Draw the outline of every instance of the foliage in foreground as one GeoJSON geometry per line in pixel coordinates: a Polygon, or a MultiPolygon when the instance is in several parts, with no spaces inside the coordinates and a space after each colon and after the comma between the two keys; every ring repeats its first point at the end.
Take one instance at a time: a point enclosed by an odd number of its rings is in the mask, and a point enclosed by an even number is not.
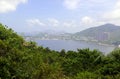
{"type": "Polygon", "coordinates": [[[60,52],[52,50],[51,50],[48,48],[44,48],[40,46],[37,46],[35,42],[27,42],[20,36],[16,34],[13,30],[6,27],[1,24],[0,25],[0,79],[119,79],[120,77],[120,49],[115,49],[114,51],[107,55],[106,56],[101,53],[100,51],[96,50],[83,49],[79,49],[76,51],[69,51],[61,50],[60,52]]]}

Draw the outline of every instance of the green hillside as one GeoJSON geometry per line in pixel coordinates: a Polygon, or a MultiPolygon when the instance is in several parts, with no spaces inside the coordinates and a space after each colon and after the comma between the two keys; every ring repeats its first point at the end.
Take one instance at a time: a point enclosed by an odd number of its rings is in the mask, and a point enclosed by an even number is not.
{"type": "Polygon", "coordinates": [[[120,26],[118,26],[111,24],[104,24],[106,25],[102,25],[97,27],[93,27],[82,31],[75,34],[76,35],[80,37],[84,37],[89,40],[95,40],[101,42],[112,43],[118,41],[120,41],[120,32],[119,34],[120,30],[120,26]]]}
{"type": "Polygon", "coordinates": [[[89,48],[83,49],[79,49],[76,51],[65,51],[64,49],[59,52],[59,51],[50,50],[49,48],[44,48],[41,46],[37,46],[35,42],[29,41],[31,42],[27,42],[20,36],[11,29],[4,25],[0,24],[0,79],[120,79],[120,49],[116,49],[112,52],[107,55],[102,54],[102,52],[95,50],[89,50],[89,48]]]}

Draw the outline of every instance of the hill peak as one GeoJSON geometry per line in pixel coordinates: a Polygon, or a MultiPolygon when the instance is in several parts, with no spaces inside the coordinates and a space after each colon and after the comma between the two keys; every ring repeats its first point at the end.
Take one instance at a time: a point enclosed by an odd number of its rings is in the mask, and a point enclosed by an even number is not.
{"type": "Polygon", "coordinates": [[[106,24],[103,25],[105,26],[117,26],[115,25],[110,23],[106,23],[106,24]]]}
{"type": "Polygon", "coordinates": [[[115,27],[117,26],[117,25],[109,23],[106,24],[98,26],[99,27],[112,27],[110,28],[115,27]]]}
{"type": "Polygon", "coordinates": [[[110,40],[110,42],[119,41],[120,37],[120,33],[119,35],[120,30],[120,26],[119,26],[112,24],[108,23],[100,26],[89,28],[80,32],[76,33],[79,37],[83,37],[88,40],[90,40],[103,41],[101,42],[105,41],[109,42],[110,40]]]}

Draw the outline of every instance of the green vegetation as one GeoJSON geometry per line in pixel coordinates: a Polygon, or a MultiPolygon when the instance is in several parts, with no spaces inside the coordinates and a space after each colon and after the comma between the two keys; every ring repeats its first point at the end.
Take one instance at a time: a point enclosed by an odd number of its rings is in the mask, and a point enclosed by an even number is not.
{"type": "Polygon", "coordinates": [[[99,51],[95,50],[83,49],[79,49],[76,51],[69,51],[61,50],[60,52],[52,50],[51,50],[48,48],[44,48],[40,46],[37,46],[35,42],[29,41],[31,42],[26,42],[22,37],[18,35],[12,30],[1,24],[0,25],[0,79],[120,79],[120,49],[115,49],[114,51],[107,55],[106,56],[99,51]]]}
{"type": "Polygon", "coordinates": [[[95,41],[103,43],[112,44],[116,43],[117,41],[117,45],[118,44],[120,44],[120,43],[119,43],[118,42],[120,38],[120,33],[119,35],[120,29],[120,27],[112,24],[106,24],[96,27],[89,28],[80,32],[79,32],[75,34],[74,35],[73,37],[77,36],[75,37],[82,40],[93,41],[95,41]]]}

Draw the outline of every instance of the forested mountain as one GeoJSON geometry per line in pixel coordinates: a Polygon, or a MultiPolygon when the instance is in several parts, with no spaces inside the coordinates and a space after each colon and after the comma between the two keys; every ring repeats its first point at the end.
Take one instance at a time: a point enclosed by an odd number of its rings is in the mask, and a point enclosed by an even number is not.
{"type": "Polygon", "coordinates": [[[82,31],[75,34],[77,36],[78,36],[82,38],[82,37],[88,40],[94,41],[98,41],[102,42],[107,41],[105,42],[112,43],[118,41],[120,41],[120,26],[118,26],[111,24],[104,24],[106,25],[102,25],[97,27],[93,27],[82,31]]]}
{"type": "Polygon", "coordinates": [[[46,40],[55,40],[53,39],[58,40],[78,40],[91,41],[101,43],[105,44],[103,43],[110,44],[119,45],[120,43],[120,39],[119,41],[120,37],[120,33],[119,35],[120,30],[120,26],[118,26],[111,24],[105,24],[100,26],[89,28],[80,32],[74,33],[75,34],[69,33],[43,33],[45,32],[37,33],[33,34],[33,33],[29,34],[25,34],[21,35],[26,39],[29,38],[27,39],[36,40],[37,38],[37,40],[39,39],[44,40],[48,39],[46,40]]]}
{"type": "Polygon", "coordinates": [[[27,42],[20,36],[11,29],[4,25],[0,24],[0,79],[120,79],[120,49],[116,49],[112,52],[107,55],[102,54],[100,51],[94,50],[89,50],[89,48],[85,49],[79,49],[76,51],[65,51],[64,49],[59,52],[57,51],[51,50],[48,48],[44,48],[41,46],[37,46],[35,42],[29,41],[31,42],[27,42]]]}

